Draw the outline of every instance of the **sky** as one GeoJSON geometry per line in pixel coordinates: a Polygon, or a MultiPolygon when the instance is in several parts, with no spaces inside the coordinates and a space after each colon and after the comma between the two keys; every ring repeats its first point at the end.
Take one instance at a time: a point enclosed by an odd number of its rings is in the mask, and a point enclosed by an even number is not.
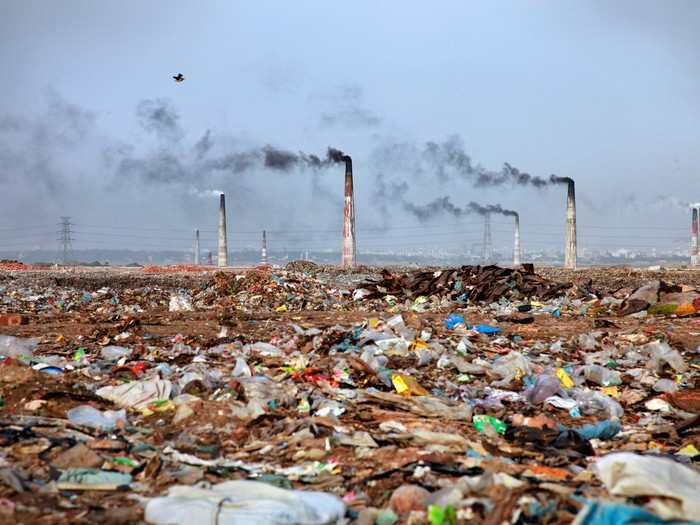
{"type": "MultiPolygon", "coordinates": [[[[699,201],[700,127],[700,3],[693,1],[503,1],[479,2],[357,1],[341,4],[316,1],[280,2],[81,0],[0,0],[0,248],[19,249],[55,246],[58,217],[71,216],[75,248],[189,248],[194,227],[202,230],[204,247],[214,247],[219,190],[227,194],[230,247],[258,245],[261,230],[266,229],[271,247],[299,249],[339,248],[342,213],[343,167],[332,163],[315,169],[301,160],[281,169],[265,165],[265,150],[324,155],[330,146],[353,156],[358,251],[475,248],[482,241],[483,217],[467,212],[470,201],[520,212],[524,250],[563,247],[566,188],[561,185],[545,185],[479,184],[477,174],[525,173],[548,180],[551,174],[576,180],[580,247],[651,249],[688,244],[690,216],[686,203],[699,201]],[[470,161],[456,165],[454,151],[470,161]],[[179,72],[187,78],[180,84],[171,78],[179,72]],[[453,213],[437,205],[449,199],[453,213]]],[[[508,246],[512,237],[512,217],[493,216],[494,244],[508,246]]]]}

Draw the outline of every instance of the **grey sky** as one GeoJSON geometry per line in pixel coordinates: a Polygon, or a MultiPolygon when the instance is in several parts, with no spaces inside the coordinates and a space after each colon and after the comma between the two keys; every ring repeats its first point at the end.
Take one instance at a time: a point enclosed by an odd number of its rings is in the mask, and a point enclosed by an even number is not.
{"type": "MultiPolygon", "coordinates": [[[[484,189],[455,178],[443,182],[428,169],[416,174],[409,156],[393,164],[377,161],[377,152],[402,144],[405,151],[420,150],[426,141],[442,142],[457,134],[474,163],[498,172],[505,162],[531,174],[546,177],[553,173],[577,180],[581,246],[666,246],[686,240],[690,213],[668,199],[700,201],[700,35],[700,3],[693,1],[554,1],[474,2],[356,1],[351,3],[307,2],[62,1],[0,0],[0,194],[0,243],[21,248],[55,243],[42,225],[53,225],[60,215],[72,215],[79,231],[77,246],[120,247],[155,244],[146,228],[173,229],[159,244],[176,247],[189,246],[187,229],[215,227],[216,198],[205,196],[207,190],[226,190],[234,245],[257,242],[259,229],[297,231],[276,236],[286,246],[340,247],[337,236],[299,231],[339,229],[341,218],[342,167],[284,174],[255,165],[239,174],[217,172],[206,176],[195,145],[209,132],[211,161],[264,146],[320,154],[330,145],[350,153],[354,159],[359,248],[469,245],[480,237],[480,218],[439,215],[421,224],[398,204],[376,197],[378,171],[387,180],[408,182],[407,199],[419,205],[448,194],[455,204],[497,204],[521,212],[524,248],[562,244],[565,188],[534,189],[506,186],[484,189]],[[177,116],[168,130],[144,125],[141,109],[162,102],[177,116]],[[162,174],[180,173],[184,181],[147,182],[138,170],[147,164],[162,174]],[[128,177],[116,169],[126,156],[132,160],[128,177]],[[98,226],[109,226],[113,235],[100,238],[98,226]],[[180,72],[188,79],[176,85],[170,76],[180,72]],[[37,225],[34,237],[19,229],[37,225]]],[[[508,220],[500,218],[496,236],[501,244],[509,243],[508,220]]]]}

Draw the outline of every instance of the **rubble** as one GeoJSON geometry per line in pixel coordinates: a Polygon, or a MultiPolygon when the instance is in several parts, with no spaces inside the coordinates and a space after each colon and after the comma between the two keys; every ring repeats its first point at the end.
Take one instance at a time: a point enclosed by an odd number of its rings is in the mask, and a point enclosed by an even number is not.
{"type": "Polygon", "coordinates": [[[697,274],[679,271],[579,270],[471,267],[409,271],[363,268],[356,272],[296,262],[285,267],[192,271],[187,266],[158,269],[0,270],[0,316],[20,316],[24,322],[0,325],[0,520],[22,523],[193,523],[217,518],[219,523],[567,523],[698,522],[700,439],[700,322],[697,274]]]}

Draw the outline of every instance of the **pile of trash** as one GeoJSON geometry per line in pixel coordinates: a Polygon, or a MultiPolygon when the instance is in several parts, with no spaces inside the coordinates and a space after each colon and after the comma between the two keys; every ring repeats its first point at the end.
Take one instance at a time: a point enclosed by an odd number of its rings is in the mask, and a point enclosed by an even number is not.
{"type": "Polygon", "coordinates": [[[343,308],[343,302],[348,302],[350,291],[341,290],[328,285],[314,276],[298,270],[281,270],[273,271],[267,268],[259,268],[240,273],[218,272],[214,274],[206,290],[194,298],[196,300],[200,298],[205,305],[227,306],[246,311],[262,308],[280,312],[291,310],[319,310],[343,308]]]}
{"type": "MultiPolygon", "coordinates": [[[[619,308],[641,283],[629,283],[623,297],[566,297],[567,285],[558,285],[524,270],[487,269],[473,273],[450,270],[418,280],[415,289],[385,288],[406,301],[388,305],[383,294],[370,310],[347,289],[319,274],[276,269],[198,275],[191,281],[154,275],[138,276],[131,287],[117,280],[108,288],[100,277],[92,290],[71,280],[42,287],[26,279],[0,280],[0,309],[18,311],[26,323],[0,327],[0,522],[130,523],[175,524],[209,523],[382,524],[421,523],[437,524],[572,523],[589,525],[700,522],[700,318],[645,310],[646,316],[619,315],[619,308]],[[438,297],[439,308],[415,309],[415,293],[438,297]],[[292,311],[287,315],[269,314],[283,304],[292,311]],[[463,302],[458,296],[476,291],[475,297],[463,302]]],[[[656,302],[676,292],[663,285],[656,302]]],[[[404,275],[387,281],[411,283],[404,275]]]]}
{"type": "Polygon", "coordinates": [[[677,315],[684,316],[693,315],[700,311],[700,290],[693,286],[678,285],[659,280],[654,280],[646,283],[629,294],[620,304],[620,315],[629,315],[644,311],[653,314],[677,315]]]}
{"type": "Polygon", "coordinates": [[[151,265],[145,266],[142,270],[146,273],[152,273],[169,274],[183,272],[210,272],[213,268],[206,266],[188,264],[178,264],[176,265],[169,265],[165,266],[151,265]]]}
{"type": "Polygon", "coordinates": [[[489,266],[465,266],[431,272],[419,271],[403,274],[393,274],[386,269],[381,272],[381,280],[371,280],[359,286],[355,294],[366,299],[380,298],[390,295],[401,298],[415,298],[421,296],[440,296],[463,302],[480,302],[491,303],[503,298],[511,300],[519,300],[530,298],[548,299],[560,295],[567,289],[571,287],[571,283],[554,283],[534,273],[533,265],[524,265],[519,269],[504,268],[493,265],[489,266]]]}

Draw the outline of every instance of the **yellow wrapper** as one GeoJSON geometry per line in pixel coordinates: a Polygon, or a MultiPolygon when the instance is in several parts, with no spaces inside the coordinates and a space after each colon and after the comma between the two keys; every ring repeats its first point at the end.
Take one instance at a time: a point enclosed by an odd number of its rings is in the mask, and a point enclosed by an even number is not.
{"type": "Polygon", "coordinates": [[[423,396],[428,394],[428,391],[423,388],[413,377],[403,374],[392,374],[392,383],[399,394],[408,396],[412,395],[423,396]]]}
{"type": "Polygon", "coordinates": [[[566,371],[562,368],[558,368],[556,371],[556,374],[560,381],[562,387],[567,388],[571,388],[575,386],[574,382],[566,371]]]}
{"type": "Polygon", "coordinates": [[[620,394],[617,386],[609,386],[607,387],[603,387],[602,386],[601,391],[607,395],[614,398],[619,398],[620,394]]]}

